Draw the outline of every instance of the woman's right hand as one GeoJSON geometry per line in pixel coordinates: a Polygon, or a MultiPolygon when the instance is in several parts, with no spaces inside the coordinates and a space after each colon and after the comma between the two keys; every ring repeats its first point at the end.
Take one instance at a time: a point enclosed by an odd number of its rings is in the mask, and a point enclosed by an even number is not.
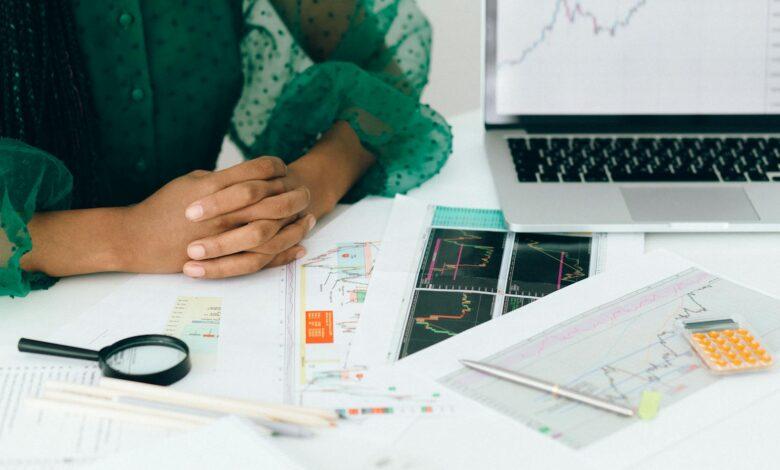
{"type": "MultiPolygon", "coordinates": [[[[171,181],[145,200],[134,206],[70,210],[35,213],[27,225],[32,242],[32,249],[21,257],[21,268],[29,272],[39,272],[58,277],[109,271],[145,273],[181,273],[189,259],[187,249],[191,242],[234,232],[240,227],[248,227],[267,238],[258,252],[244,256],[237,252],[232,259],[218,257],[209,261],[220,265],[204,277],[222,277],[253,272],[265,266],[291,261],[304,252],[297,244],[313,225],[313,218],[303,216],[309,202],[309,190],[286,179],[287,169],[280,159],[267,157],[251,160],[218,172],[195,171],[171,181]],[[193,202],[214,194],[233,195],[238,210],[195,222],[185,215],[186,208],[193,202]],[[247,187],[252,189],[251,198],[240,201],[241,195],[247,195],[247,187]]],[[[244,251],[243,245],[235,247],[225,246],[227,252],[244,251]]]]}
{"type": "MultiPolygon", "coordinates": [[[[243,227],[249,227],[253,233],[262,234],[266,243],[279,234],[289,239],[289,232],[299,233],[301,239],[313,225],[313,217],[302,214],[309,204],[309,191],[304,187],[286,188],[283,178],[288,171],[281,159],[263,156],[217,172],[195,171],[173,180],[138,205],[127,208],[123,220],[126,236],[126,252],[123,256],[124,271],[154,273],[179,273],[190,259],[187,248],[195,240],[210,239],[243,227]],[[231,199],[225,202],[235,206],[235,210],[219,216],[197,221],[197,215],[186,211],[192,202],[216,194],[222,194],[231,199]]],[[[241,256],[234,254],[251,247],[238,246],[225,250],[234,257],[222,265],[228,266],[223,276],[211,275],[207,277],[222,277],[238,274],[229,268],[236,262],[253,265],[242,267],[241,273],[256,271],[276,258],[291,260],[304,251],[297,243],[272,256],[241,256]]]]}

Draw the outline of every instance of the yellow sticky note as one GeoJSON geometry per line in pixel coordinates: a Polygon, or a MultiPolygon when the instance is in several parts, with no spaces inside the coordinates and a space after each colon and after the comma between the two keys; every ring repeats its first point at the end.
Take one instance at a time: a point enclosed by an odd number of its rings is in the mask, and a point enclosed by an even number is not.
{"type": "Polygon", "coordinates": [[[638,409],[638,418],[645,420],[650,420],[656,417],[660,406],[661,396],[661,392],[645,390],[647,391],[643,391],[638,409]]]}

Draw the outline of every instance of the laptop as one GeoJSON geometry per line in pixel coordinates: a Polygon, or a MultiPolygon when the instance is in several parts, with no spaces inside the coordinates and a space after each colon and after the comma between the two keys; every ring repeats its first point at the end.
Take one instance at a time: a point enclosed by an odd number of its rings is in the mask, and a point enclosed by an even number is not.
{"type": "Polygon", "coordinates": [[[592,231],[608,232],[631,231],[780,231],[780,1],[722,0],[715,9],[706,1],[653,0],[597,1],[569,0],[485,0],[484,100],[485,146],[504,215],[511,230],[529,232],[592,231]]]}

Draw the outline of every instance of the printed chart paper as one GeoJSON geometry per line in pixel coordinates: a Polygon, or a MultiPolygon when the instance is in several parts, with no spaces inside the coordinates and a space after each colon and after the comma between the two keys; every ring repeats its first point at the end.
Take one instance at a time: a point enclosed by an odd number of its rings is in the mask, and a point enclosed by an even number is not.
{"type": "Polygon", "coordinates": [[[85,365],[81,362],[53,365],[47,365],[35,360],[23,360],[13,365],[0,365],[0,468],[60,468],[64,466],[88,463],[99,457],[150,443],[170,435],[170,431],[154,427],[148,427],[114,421],[109,419],[79,415],[75,413],[36,409],[25,405],[25,398],[38,396],[46,380],[66,381],[94,386],[100,376],[98,365],[85,365]]]}
{"type": "Polygon", "coordinates": [[[507,232],[501,212],[496,210],[474,209],[431,206],[410,198],[398,196],[383,239],[383,248],[379,256],[351,357],[351,364],[371,364],[388,363],[415,353],[535,301],[540,298],[585,279],[642,253],[644,237],[640,234],[536,234],[507,232]]]}
{"type": "Polygon", "coordinates": [[[745,318],[771,351],[780,349],[780,301],[700,269],[669,253],[660,252],[644,257],[634,265],[612,270],[540,300],[520,311],[485,324],[400,362],[399,367],[437,378],[441,384],[578,452],[598,465],[613,466],[616,461],[629,466],[649,457],[684,449],[688,437],[717,429],[722,421],[730,420],[780,391],[780,378],[772,372],[722,378],[709,374],[676,328],[676,321],[704,315],[739,315],[745,318]],[[524,388],[461,367],[459,358],[484,361],[636,408],[645,390],[661,393],[660,415],[650,422],[622,418],[576,403],[524,388]]]}
{"type": "Polygon", "coordinates": [[[293,333],[287,345],[289,370],[286,393],[289,402],[313,406],[334,408],[346,416],[428,414],[451,411],[451,407],[445,404],[435,383],[417,382],[387,369],[349,364],[353,342],[365,304],[366,296],[372,281],[376,260],[383,248],[381,239],[393,201],[385,199],[368,199],[343,212],[336,224],[328,225],[306,241],[307,255],[288,267],[285,284],[288,288],[286,311],[287,323],[293,333]]]}

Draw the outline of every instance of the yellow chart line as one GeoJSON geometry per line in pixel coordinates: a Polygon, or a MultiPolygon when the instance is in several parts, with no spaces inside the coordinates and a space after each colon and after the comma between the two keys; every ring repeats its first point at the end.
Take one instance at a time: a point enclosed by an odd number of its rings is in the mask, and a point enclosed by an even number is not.
{"type": "MultiPolygon", "coordinates": [[[[306,341],[305,330],[306,326],[305,309],[305,298],[306,294],[305,287],[306,270],[303,266],[300,268],[299,301],[299,314],[300,346],[300,350],[299,355],[300,361],[297,365],[299,372],[299,384],[305,384],[306,380],[304,364],[306,364],[305,353],[306,355],[306,341]]],[[[298,269],[297,262],[295,269],[298,269]]]]}

